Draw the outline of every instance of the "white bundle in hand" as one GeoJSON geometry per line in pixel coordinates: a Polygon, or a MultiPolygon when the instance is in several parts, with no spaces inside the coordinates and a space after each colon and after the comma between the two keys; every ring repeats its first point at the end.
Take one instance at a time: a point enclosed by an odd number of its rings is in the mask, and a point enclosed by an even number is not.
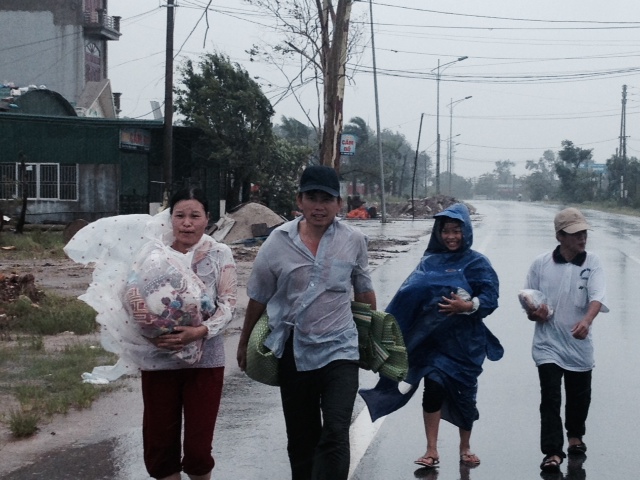
{"type": "Polygon", "coordinates": [[[547,304],[549,318],[553,314],[553,310],[547,303],[546,295],[538,290],[532,289],[523,289],[518,293],[518,298],[522,306],[528,314],[536,310],[543,304],[547,304]]]}

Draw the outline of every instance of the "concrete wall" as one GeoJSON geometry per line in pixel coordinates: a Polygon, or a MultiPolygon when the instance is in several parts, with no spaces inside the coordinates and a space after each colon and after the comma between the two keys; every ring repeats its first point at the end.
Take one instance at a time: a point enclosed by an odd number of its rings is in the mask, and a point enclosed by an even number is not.
{"type": "Polygon", "coordinates": [[[82,3],[75,0],[55,1],[3,0],[0,4],[0,32],[2,32],[2,62],[0,62],[0,81],[14,82],[17,86],[42,85],[61,94],[73,104],[77,101],[84,85],[84,42],[82,20],[82,3]],[[50,11],[47,8],[58,7],[50,11]]]}

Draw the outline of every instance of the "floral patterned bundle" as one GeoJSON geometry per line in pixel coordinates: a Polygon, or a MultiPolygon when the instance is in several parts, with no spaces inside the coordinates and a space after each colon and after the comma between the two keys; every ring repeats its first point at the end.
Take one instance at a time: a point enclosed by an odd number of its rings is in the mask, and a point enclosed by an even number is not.
{"type": "MultiPolygon", "coordinates": [[[[155,243],[148,246],[141,252],[133,266],[128,279],[125,295],[127,305],[136,326],[144,337],[153,338],[173,332],[176,326],[199,326],[215,312],[215,305],[207,294],[207,288],[200,278],[190,269],[190,257],[178,253],[163,245],[155,243]]],[[[173,355],[190,364],[197,362],[201,356],[202,339],[188,345],[173,355]]]]}

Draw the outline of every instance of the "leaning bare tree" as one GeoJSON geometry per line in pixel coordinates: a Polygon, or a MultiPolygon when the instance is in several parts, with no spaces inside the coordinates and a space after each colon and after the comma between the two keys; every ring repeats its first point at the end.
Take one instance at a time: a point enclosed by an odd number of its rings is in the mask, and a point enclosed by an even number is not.
{"type": "Polygon", "coordinates": [[[276,103],[287,95],[293,95],[309,121],[315,127],[319,140],[319,163],[339,169],[339,144],[343,121],[343,104],[346,76],[346,63],[354,42],[349,40],[349,25],[353,0],[245,0],[260,8],[277,21],[279,30],[284,31],[284,38],[266,51],[260,46],[254,46],[250,52],[254,56],[263,55],[266,60],[277,66],[287,79],[287,84],[276,103]],[[319,98],[318,122],[312,120],[309,110],[304,107],[297,90],[310,82],[315,82],[319,98]],[[291,56],[296,55],[301,59],[300,68],[293,76],[289,75],[283,63],[278,60],[278,55],[291,56]]]}

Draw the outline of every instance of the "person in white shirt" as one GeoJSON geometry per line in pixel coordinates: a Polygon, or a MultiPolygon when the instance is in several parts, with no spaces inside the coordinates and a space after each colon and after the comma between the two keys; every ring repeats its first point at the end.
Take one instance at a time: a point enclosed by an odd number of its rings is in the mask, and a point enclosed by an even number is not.
{"type": "Polygon", "coordinates": [[[566,455],[563,450],[563,428],[561,414],[562,393],[561,386],[564,376],[565,398],[565,425],[568,441],[568,455],[584,455],[587,446],[583,441],[591,398],[591,383],[594,360],[591,326],[598,313],[610,311],[606,305],[606,285],[604,273],[599,258],[592,253],[586,251],[587,231],[590,227],[582,213],[573,207],[559,211],[554,220],[556,238],[559,244],[555,250],[538,256],[530,267],[525,284],[526,289],[539,290],[547,300],[536,308],[526,308],[528,318],[536,322],[532,350],[533,359],[538,369],[541,392],[540,414],[541,418],[541,448],[544,458],[540,466],[541,470],[547,472],[559,472],[559,467],[566,455]]]}

